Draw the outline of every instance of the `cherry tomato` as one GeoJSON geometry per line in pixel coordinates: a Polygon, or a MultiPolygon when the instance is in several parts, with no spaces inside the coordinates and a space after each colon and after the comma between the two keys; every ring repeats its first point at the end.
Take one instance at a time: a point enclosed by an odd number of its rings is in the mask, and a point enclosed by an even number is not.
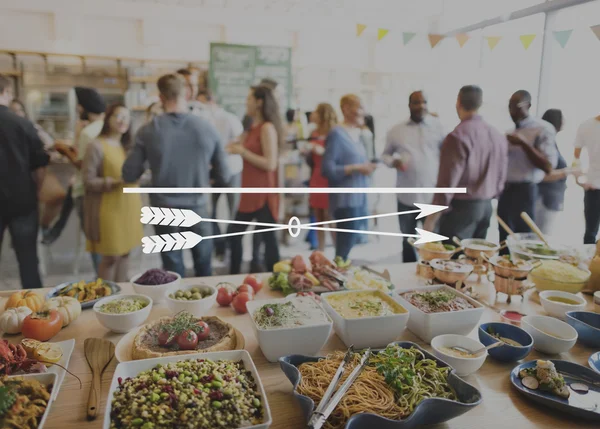
{"type": "Polygon", "coordinates": [[[194,350],[198,343],[198,336],[193,330],[189,329],[179,335],[176,340],[178,345],[181,350],[194,350]]]}
{"type": "Polygon", "coordinates": [[[240,293],[247,293],[252,296],[254,295],[254,290],[250,285],[246,284],[243,284],[238,287],[236,292],[239,294],[240,293]]]}
{"type": "Polygon", "coordinates": [[[220,287],[218,290],[217,297],[216,299],[219,305],[225,307],[230,305],[233,299],[234,290],[233,292],[229,287],[225,286],[224,287],[220,287]]]}
{"type": "Polygon", "coordinates": [[[162,329],[159,333],[158,338],[158,342],[160,346],[167,347],[171,346],[174,343],[175,339],[174,337],[169,340],[171,334],[170,333],[167,329],[162,329]]]}
{"type": "Polygon", "coordinates": [[[196,334],[198,339],[198,341],[203,341],[207,339],[210,333],[210,329],[209,325],[205,322],[204,321],[200,321],[195,324],[200,328],[196,330],[196,334]]]}
{"type": "Polygon", "coordinates": [[[247,302],[252,300],[253,298],[254,297],[250,294],[245,292],[239,292],[234,298],[232,304],[234,309],[237,313],[242,314],[247,313],[247,309],[246,304],[247,302]]]}
{"type": "Polygon", "coordinates": [[[243,282],[243,283],[251,286],[255,294],[259,292],[262,288],[263,286],[263,282],[259,280],[256,276],[251,274],[251,275],[246,276],[246,277],[243,282]]]}
{"type": "Polygon", "coordinates": [[[56,309],[48,311],[33,313],[26,317],[23,322],[22,329],[22,333],[24,337],[34,339],[40,341],[47,341],[56,335],[62,329],[62,317],[56,309]]]}

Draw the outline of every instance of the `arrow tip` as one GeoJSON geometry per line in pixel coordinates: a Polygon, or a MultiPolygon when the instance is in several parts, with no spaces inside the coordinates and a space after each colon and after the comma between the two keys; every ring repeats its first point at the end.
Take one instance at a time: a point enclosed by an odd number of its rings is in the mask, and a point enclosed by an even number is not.
{"type": "Polygon", "coordinates": [[[439,212],[448,208],[448,206],[437,205],[427,204],[415,203],[414,205],[421,210],[421,212],[416,218],[416,219],[420,219],[431,215],[435,213],[439,212]]]}
{"type": "Polygon", "coordinates": [[[415,244],[423,244],[431,242],[437,242],[447,240],[449,238],[435,233],[417,228],[416,227],[417,235],[418,233],[419,237],[417,241],[415,241],[415,244]]]}

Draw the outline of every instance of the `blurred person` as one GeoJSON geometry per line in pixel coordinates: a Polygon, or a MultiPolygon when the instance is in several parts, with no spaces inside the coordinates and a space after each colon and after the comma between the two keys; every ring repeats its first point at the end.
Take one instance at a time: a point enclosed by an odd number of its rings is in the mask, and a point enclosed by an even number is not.
{"type": "MultiPolygon", "coordinates": [[[[400,188],[405,187],[436,187],[440,160],[440,151],[445,135],[440,121],[428,113],[428,98],[423,91],[416,91],[410,94],[408,106],[410,111],[410,118],[399,123],[389,130],[386,139],[386,146],[383,152],[382,160],[387,166],[397,170],[396,186],[400,188]]],[[[398,213],[415,209],[414,203],[430,204],[434,196],[425,194],[397,194],[397,201],[398,213]]],[[[400,231],[406,234],[414,234],[419,221],[416,220],[416,215],[399,215],[400,231]]],[[[403,262],[417,262],[417,253],[406,236],[403,240],[403,262]]]]}
{"type": "MultiPolygon", "coordinates": [[[[230,144],[227,148],[228,153],[241,155],[244,162],[242,173],[242,188],[273,188],[278,186],[278,176],[279,152],[285,141],[284,132],[278,105],[273,91],[268,86],[260,85],[250,89],[247,99],[247,115],[251,116],[253,121],[252,128],[244,134],[244,140],[240,143],[230,144]]],[[[247,222],[255,220],[264,223],[275,223],[278,217],[280,198],[280,194],[242,194],[235,220],[247,222]]],[[[267,271],[272,271],[274,264],[279,261],[279,248],[275,231],[269,231],[253,235],[262,235],[265,243],[265,261],[267,271]]],[[[242,235],[231,236],[231,261],[230,274],[240,274],[243,257],[242,235]]],[[[247,230],[247,225],[231,224],[227,232],[233,234],[247,230]]],[[[261,226],[254,229],[266,229],[261,226]]]]}
{"type": "MultiPolygon", "coordinates": [[[[48,245],[57,239],[66,225],[73,206],[76,210],[83,229],[85,216],[84,211],[84,188],[81,170],[84,156],[89,144],[97,138],[104,124],[104,113],[107,108],[103,98],[94,88],[80,87],[74,87],[77,100],[77,111],[79,115],[79,119],[76,129],[75,145],[71,146],[60,143],[55,144],[57,151],[67,157],[77,170],[74,183],[67,193],[67,197],[64,204],[59,219],[45,236],[43,242],[48,245]]],[[[94,269],[97,274],[101,256],[91,253],[91,257],[94,269]]]]}
{"type": "MultiPolygon", "coordinates": [[[[329,132],[338,124],[337,115],[333,106],[327,103],[320,103],[312,113],[311,118],[311,122],[316,124],[316,129],[311,133],[309,147],[307,155],[310,159],[310,164],[312,168],[309,187],[314,188],[329,188],[328,180],[322,174],[322,162],[325,151],[325,142],[329,132]]],[[[314,213],[316,222],[328,221],[331,219],[329,215],[329,198],[327,194],[313,194],[311,193],[309,197],[309,204],[314,213]]],[[[325,231],[316,231],[317,236],[318,250],[324,251],[326,242],[325,231]]],[[[335,243],[335,232],[331,232],[332,237],[335,243]]]]}
{"type": "Polygon", "coordinates": [[[587,150],[587,155],[589,159],[588,168],[584,176],[580,177],[577,182],[584,190],[584,203],[585,225],[584,244],[594,244],[596,241],[600,224],[600,115],[583,122],[578,128],[575,140],[575,147],[574,151],[575,165],[579,165],[582,152],[584,148],[587,150]]]}
{"type": "MultiPolygon", "coordinates": [[[[216,104],[212,92],[208,89],[203,89],[199,91],[196,99],[199,115],[209,121],[217,130],[220,136],[220,140],[223,147],[237,140],[243,134],[243,127],[241,121],[233,114],[226,111],[216,104]]],[[[243,165],[243,161],[240,155],[234,154],[229,154],[227,158],[231,178],[227,186],[237,188],[241,187],[241,177],[243,165]]],[[[233,194],[229,192],[226,196],[228,205],[230,219],[234,219],[238,208],[240,197],[239,193],[233,194]]],[[[224,258],[226,251],[227,240],[224,238],[216,239],[214,244],[217,257],[224,258]]],[[[221,194],[212,194],[212,218],[217,219],[217,207],[221,194]]],[[[221,235],[221,230],[217,222],[213,223],[213,235],[221,235]]]]}
{"type": "MultiPolygon", "coordinates": [[[[40,138],[44,144],[44,147],[47,151],[53,148],[54,144],[54,140],[38,123],[33,123],[40,138]]],[[[10,104],[9,107],[11,111],[22,118],[29,119],[24,105],[21,101],[17,99],[13,99],[10,104]]]]}
{"type": "MultiPolygon", "coordinates": [[[[342,187],[347,188],[364,188],[368,186],[368,178],[375,170],[377,165],[369,161],[364,144],[361,138],[365,114],[361,99],[353,93],[342,97],[340,105],[344,120],[342,124],[333,128],[326,138],[325,151],[322,162],[322,175],[328,179],[330,188],[342,187]]],[[[364,216],[367,209],[367,199],[365,193],[347,194],[336,194],[333,188],[329,198],[329,209],[339,228],[346,229],[359,230],[360,221],[354,221],[339,222],[339,220],[364,216]]],[[[357,233],[339,232],[336,235],[336,255],[346,259],[357,241],[357,233]]]]}
{"type": "Polygon", "coordinates": [[[30,121],[13,113],[8,107],[13,98],[11,80],[0,73],[0,251],[5,230],[9,231],[19,267],[21,285],[23,289],[42,288],[42,282],[38,268],[37,242],[39,226],[38,205],[38,194],[42,186],[46,167],[49,162],[49,157],[36,129],[30,121]]]}
{"type": "Polygon", "coordinates": [[[483,92],[479,86],[469,85],[461,88],[457,97],[456,108],[460,122],[452,132],[445,138],[441,148],[439,172],[436,187],[465,187],[468,194],[435,194],[432,202],[436,205],[449,206],[449,210],[428,216],[425,222],[425,230],[434,230],[439,218],[439,233],[451,239],[455,236],[461,239],[486,238],[493,210],[491,200],[500,196],[504,188],[507,174],[508,144],[505,136],[485,121],[478,113],[483,101],[483,92]]]}
{"type": "Polygon", "coordinates": [[[184,68],[177,70],[177,74],[184,79],[185,83],[185,97],[186,101],[190,104],[189,109],[193,111],[194,109],[194,97],[197,92],[198,88],[198,81],[197,76],[188,69],[184,68]]]}
{"type": "MultiPolygon", "coordinates": [[[[123,165],[123,179],[126,184],[136,182],[144,172],[146,163],[150,166],[152,187],[209,187],[211,167],[216,186],[222,186],[229,182],[230,178],[226,155],[215,127],[204,119],[190,113],[186,96],[185,82],[177,75],[169,74],[161,77],[157,83],[160,97],[165,113],[156,117],[149,123],[141,127],[136,136],[134,148],[123,165]]],[[[194,211],[202,217],[208,218],[208,197],[204,194],[150,194],[150,202],[154,207],[189,209],[194,211]]],[[[199,277],[212,275],[212,240],[202,240],[199,244],[192,248],[195,276],[199,277]]],[[[182,250],[161,252],[163,268],[185,276],[185,268],[182,250]]],[[[213,233],[210,223],[200,222],[190,228],[182,228],[173,226],[155,225],[156,234],[172,234],[187,230],[191,230],[201,236],[209,236],[213,233]]]]}
{"type": "MultiPolygon", "coordinates": [[[[507,182],[498,203],[498,214],[515,233],[530,233],[530,229],[520,216],[523,211],[535,220],[535,208],[538,197],[538,186],[558,163],[558,152],[556,144],[556,130],[551,124],[541,119],[533,117],[530,113],[532,99],[530,93],[525,90],[519,90],[512,95],[509,101],[509,113],[516,127],[514,131],[506,136],[509,142],[507,182]]],[[[499,226],[500,241],[504,241],[509,234],[499,226]]]]}
{"type": "Polygon", "coordinates": [[[157,101],[150,104],[147,108],[145,114],[145,123],[149,123],[150,122],[156,117],[164,113],[163,107],[162,107],[161,103],[157,101]]]}
{"type": "Polygon", "coordinates": [[[131,122],[129,110],[123,104],[115,104],[108,107],[102,129],[97,139],[87,146],[83,161],[82,172],[85,193],[84,204],[84,224],[87,240],[87,251],[101,256],[98,272],[99,277],[103,279],[118,282],[128,281],[129,254],[134,248],[138,247],[143,236],[143,229],[139,219],[142,203],[140,194],[123,194],[122,170],[131,142],[131,122]]]}

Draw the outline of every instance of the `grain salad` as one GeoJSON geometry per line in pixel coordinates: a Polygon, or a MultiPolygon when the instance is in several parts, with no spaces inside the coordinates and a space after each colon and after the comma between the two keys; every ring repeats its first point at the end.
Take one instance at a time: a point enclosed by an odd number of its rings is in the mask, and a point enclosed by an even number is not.
{"type": "Polygon", "coordinates": [[[245,369],[242,361],[236,362],[223,360],[217,361],[199,359],[174,362],[157,366],[141,373],[137,377],[120,380],[112,400],[111,429],[132,428],[151,429],[174,428],[178,429],[207,428],[220,428],[233,429],[262,423],[264,411],[256,383],[250,371],[245,369]]]}

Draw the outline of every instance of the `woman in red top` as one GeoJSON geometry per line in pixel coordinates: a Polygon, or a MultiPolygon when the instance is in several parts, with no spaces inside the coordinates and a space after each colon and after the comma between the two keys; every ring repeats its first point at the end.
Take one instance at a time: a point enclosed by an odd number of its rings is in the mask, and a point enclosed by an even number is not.
{"type": "MultiPolygon", "coordinates": [[[[310,188],[326,188],[329,186],[327,178],[322,175],[321,168],[322,159],[325,149],[325,141],[327,136],[332,128],[337,125],[337,116],[334,108],[329,103],[320,103],[311,115],[311,122],[315,123],[317,127],[311,134],[311,146],[308,156],[312,157],[312,173],[309,184],[310,188]]],[[[309,200],[309,204],[313,211],[317,222],[321,222],[331,220],[328,213],[329,203],[329,194],[310,194],[309,200]]],[[[318,242],[319,250],[323,251],[325,248],[325,231],[317,231],[318,242]]],[[[335,233],[332,231],[332,236],[335,241],[335,233]]]]}
{"type": "MultiPolygon", "coordinates": [[[[260,85],[251,89],[247,98],[247,113],[253,120],[251,129],[244,134],[242,143],[231,144],[227,148],[229,153],[241,155],[243,159],[242,188],[270,188],[278,186],[277,172],[278,164],[279,148],[285,141],[278,103],[271,89],[266,86],[260,85]]],[[[280,195],[276,194],[246,194],[242,193],[236,220],[245,222],[254,221],[265,223],[275,223],[278,216],[280,195]]],[[[272,271],[273,265],[279,261],[279,250],[275,231],[263,232],[266,246],[265,262],[267,266],[267,270],[272,271]]],[[[231,236],[231,263],[230,270],[231,274],[240,274],[243,253],[242,244],[242,235],[231,236]]],[[[232,224],[227,233],[238,233],[246,230],[248,225],[232,224]]]]}

